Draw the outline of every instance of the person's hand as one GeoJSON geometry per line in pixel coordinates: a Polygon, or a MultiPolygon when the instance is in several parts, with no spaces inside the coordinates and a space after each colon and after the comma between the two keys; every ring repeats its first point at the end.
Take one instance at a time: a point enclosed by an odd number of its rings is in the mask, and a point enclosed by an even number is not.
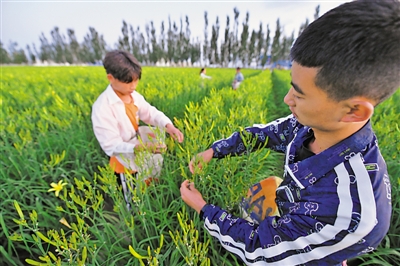
{"type": "Polygon", "coordinates": [[[184,139],[184,137],[183,133],[172,124],[167,124],[166,127],[166,131],[174,140],[178,140],[178,142],[182,143],[184,139]]]}
{"type": "Polygon", "coordinates": [[[213,157],[214,152],[212,148],[209,149],[203,152],[199,153],[193,157],[189,164],[189,169],[192,174],[194,174],[196,168],[201,169],[202,169],[203,166],[202,163],[208,163],[213,157]]]}
{"type": "Polygon", "coordinates": [[[195,188],[194,183],[190,183],[189,180],[186,180],[181,184],[180,191],[182,199],[188,206],[192,208],[199,214],[201,210],[206,204],[200,192],[195,188]]]}
{"type": "Polygon", "coordinates": [[[151,132],[150,132],[148,133],[147,134],[147,138],[153,141],[154,140],[156,140],[156,136],[155,133],[151,132]]]}
{"type": "Polygon", "coordinates": [[[147,143],[140,143],[136,145],[134,149],[135,149],[136,152],[148,151],[155,154],[163,153],[167,150],[167,146],[165,144],[161,143],[149,142],[145,142],[147,143]]]}

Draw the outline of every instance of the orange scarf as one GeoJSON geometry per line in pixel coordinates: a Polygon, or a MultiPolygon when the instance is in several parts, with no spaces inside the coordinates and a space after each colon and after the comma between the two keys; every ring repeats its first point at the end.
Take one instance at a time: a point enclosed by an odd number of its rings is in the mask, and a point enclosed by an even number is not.
{"type": "MultiPolygon", "coordinates": [[[[128,104],[129,103],[125,103],[125,109],[126,113],[134,128],[137,133],[138,131],[138,112],[138,108],[135,104],[134,106],[133,98],[132,97],[132,102],[128,104]]],[[[125,168],[118,160],[115,156],[112,156],[109,163],[114,172],[119,173],[125,173],[125,168]]],[[[134,171],[130,171],[131,173],[134,171]]]]}

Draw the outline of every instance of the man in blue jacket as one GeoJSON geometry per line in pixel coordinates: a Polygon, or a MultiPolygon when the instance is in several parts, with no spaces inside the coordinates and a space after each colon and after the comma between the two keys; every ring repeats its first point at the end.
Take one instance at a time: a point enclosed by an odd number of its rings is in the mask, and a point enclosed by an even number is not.
{"type": "Polygon", "coordinates": [[[236,68],[236,73],[234,77],[234,79],[232,83],[232,88],[233,90],[237,90],[241,83],[244,79],[244,77],[242,73],[241,72],[241,68],[239,67],[236,68]]]}
{"type": "Polygon", "coordinates": [[[391,215],[391,188],[385,162],[381,155],[370,122],[375,106],[392,95],[400,85],[400,3],[396,1],[354,1],[338,6],[311,23],[298,38],[291,49],[292,65],[292,85],[284,100],[293,114],[267,124],[248,127],[242,132],[235,132],[230,137],[214,142],[211,148],[195,156],[189,165],[191,172],[202,165],[196,162],[208,163],[212,158],[223,158],[229,155],[240,155],[250,150],[266,147],[286,154],[283,181],[276,190],[276,201],[280,216],[268,216],[258,224],[232,215],[219,207],[207,203],[194,185],[187,180],[183,182],[180,188],[182,199],[203,217],[205,229],[220,242],[228,251],[234,253],[247,265],[339,265],[346,260],[374,250],[385,236],[389,228],[391,215]],[[255,143],[252,147],[244,147],[243,135],[251,136],[255,143]]]}

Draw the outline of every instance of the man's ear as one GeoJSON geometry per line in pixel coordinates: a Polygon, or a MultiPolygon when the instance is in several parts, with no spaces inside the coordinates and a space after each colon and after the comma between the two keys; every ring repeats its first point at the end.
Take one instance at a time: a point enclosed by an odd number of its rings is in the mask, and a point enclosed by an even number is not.
{"type": "Polygon", "coordinates": [[[360,122],[367,121],[373,114],[374,110],[374,106],[372,102],[365,99],[362,99],[359,98],[355,99],[350,99],[347,104],[347,106],[348,112],[342,117],[341,121],[344,122],[360,122]]]}
{"type": "Polygon", "coordinates": [[[107,78],[111,83],[115,78],[111,75],[113,74],[107,74],[107,78]]]}

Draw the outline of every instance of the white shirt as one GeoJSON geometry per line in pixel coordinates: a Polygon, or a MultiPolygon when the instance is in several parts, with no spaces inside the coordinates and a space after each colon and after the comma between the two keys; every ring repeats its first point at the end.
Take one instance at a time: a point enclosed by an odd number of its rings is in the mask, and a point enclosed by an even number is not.
{"type": "MultiPolygon", "coordinates": [[[[110,85],[99,96],[92,106],[92,115],[91,115],[94,133],[103,151],[109,156],[115,156],[124,166],[133,170],[138,170],[134,162],[134,147],[140,142],[137,138],[137,134],[131,122],[126,114],[124,102],[119,98],[110,85]]],[[[138,108],[138,119],[147,124],[163,128],[168,124],[172,122],[165,114],[147,102],[142,95],[135,91],[131,95],[135,104],[138,108]]]]}
{"type": "Polygon", "coordinates": [[[202,73],[201,72],[200,77],[204,79],[206,78],[207,79],[211,79],[212,77],[205,75],[207,74],[202,73]]]}

